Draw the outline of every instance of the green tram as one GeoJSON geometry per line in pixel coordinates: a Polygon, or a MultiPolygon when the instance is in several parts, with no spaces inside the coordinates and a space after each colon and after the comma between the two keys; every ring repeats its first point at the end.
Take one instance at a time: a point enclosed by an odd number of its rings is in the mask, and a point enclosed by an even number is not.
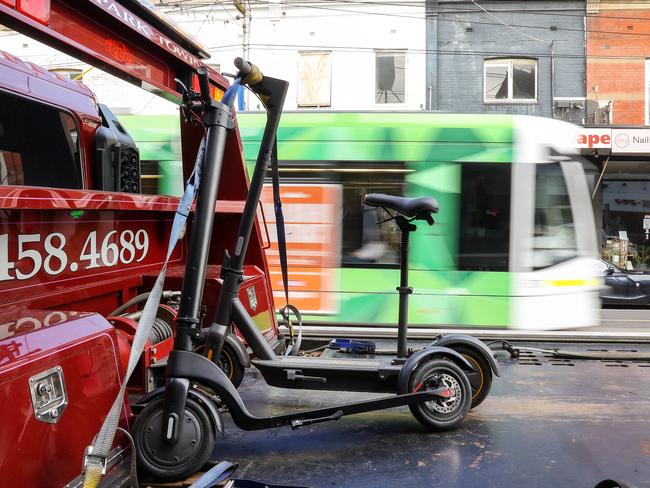
{"type": "MultiPolygon", "coordinates": [[[[289,254],[290,300],[305,312],[305,323],[324,326],[390,326],[396,322],[398,299],[394,284],[398,282],[399,234],[391,224],[376,225],[389,215],[363,206],[363,195],[373,192],[409,196],[432,196],[439,200],[440,211],[432,228],[421,222],[411,239],[410,282],[414,289],[409,308],[409,325],[416,327],[470,327],[545,330],[596,325],[600,317],[598,292],[603,280],[595,266],[597,240],[587,180],[574,147],[575,126],[551,119],[495,114],[451,114],[420,112],[359,112],[285,112],[278,135],[278,153],[289,254]]],[[[176,135],[162,128],[165,124],[161,117],[122,117],[122,121],[139,145],[143,161],[161,161],[159,175],[152,174],[167,191],[181,192],[181,182],[165,183],[174,172],[172,157],[162,162],[153,151],[152,137],[173,147],[176,135]]],[[[279,305],[284,299],[276,250],[271,193],[265,196],[260,222],[272,246],[266,254],[274,277],[274,294],[279,305]]],[[[246,160],[253,164],[262,135],[264,113],[242,113],[237,116],[246,160]]]]}

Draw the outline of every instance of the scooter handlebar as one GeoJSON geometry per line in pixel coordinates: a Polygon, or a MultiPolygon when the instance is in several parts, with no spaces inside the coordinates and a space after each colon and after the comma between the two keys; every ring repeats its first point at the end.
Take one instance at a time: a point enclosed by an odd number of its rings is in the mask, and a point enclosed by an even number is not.
{"type": "Polygon", "coordinates": [[[197,69],[197,73],[198,77],[201,96],[204,102],[209,104],[211,102],[211,98],[209,86],[209,75],[206,67],[202,66],[197,69]]]}
{"type": "Polygon", "coordinates": [[[240,57],[236,57],[238,58],[235,58],[234,63],[235,67],[239,70],[239,75],[243,77],[247,76],[253,69],[253,65],[249,62],[240,57]]]}
{"type": "Polygon", "coordinates": [[[234,66],[239,70],[238,76],[241,80],[242,84],[246,84],[250,86],[258,84],[263,80],[263,76],[261,72],[258,67],[240,57],[236,57],[234,61],[234,66]]]}

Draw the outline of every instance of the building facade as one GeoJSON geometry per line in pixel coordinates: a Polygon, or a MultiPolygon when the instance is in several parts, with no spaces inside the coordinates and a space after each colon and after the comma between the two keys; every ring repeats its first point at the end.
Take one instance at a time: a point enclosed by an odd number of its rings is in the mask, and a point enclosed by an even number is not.
{"type": "Polygon", "coordinates": [[[483,1],[479,3],[463,0],[427,0],[427,65],[426,72],[427,108],[460,112],[496,112],[561,118],[581,124],[584,117],[585,84],[585,37],[584,24],[585,2],[545,0],[511,1],[483,1]]]}
{"type": "MultiPolygon", "coordinates": [[[[208,63],[218,70],[228,73],[234,71],[233,59],[243,55],[259,66],[265,74],[287,80],[290,84],[284,110],[316,109],[335,110],[424,110],[425,94],[422,81],[425,77],[425,8],[405,0],[352,4],[348,2],[275,2],[240,4],[241,12],[230,2],[160,0],[156,5],[183,29],[201,41],[211,55],[208,63]]],[[[175,106],[94,68],[17,33],[0,29],[0,48],[16,56],[70,76],[82,76],[83,81],[117,114],[167,114],[177,111],[175,106]]],[[[246,109],[256,110],[262,108],[252,95],[246,94],[246,109]]]]}
{"type": "Polygon", "coordinates": [[[586,94],[589,106],[587,125],[643,126],[649,124],[648,99],[648,81],[650,74],[650,4],[646,2],[614,1],[592,1],[587,1],[587,73],[586,94]]]}
{"type": "MultiPolygon", "coordinates": [[[[210,62],[223,72],[233,72],[233,58],[243,55],[258,65],[265,74],[287,80],[290,84],[284,110],[309,109],[352,110],[421,110],[425,108],[425,94],[421,84],[425,74],[425,7],[406,0],[386,2],[315,2],[301,1],[288,3],[277,1],[240,5],[239,11],[230,1],[217,5],[213,2],[190,0],[183,2],[162,0],[160,8],[178,24],[205,44],[212,57],[210,62]]],[[[259,103],[248,97],[247,109],[260,109],[259,103]]]]}
{"type": "Polygon", "coordinates": [[[650,83],[650,2],[645,1],[589,0],[586,5],[587,46],[586,53],[587,78],[586,83],[587,112],[585,132],[597,143],[582,151],[600,168],[599,183],[594,195],[594,201],[601,211],[596,214],[597,224],[602,231],[603,255],[615,263],[628,268],[644,268],[650,265],[650,134],[649,124],[650,83]]]}

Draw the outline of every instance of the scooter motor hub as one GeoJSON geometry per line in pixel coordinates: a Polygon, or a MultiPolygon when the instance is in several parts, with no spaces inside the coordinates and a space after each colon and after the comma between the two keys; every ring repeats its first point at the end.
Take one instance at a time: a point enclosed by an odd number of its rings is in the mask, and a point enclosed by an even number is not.
{"type": "Polygon", "coordinates": [[[142,442],[146,448],[144,455],[156,464],[161,465],[178,466],[189,462],[196,456],[199,449],[200,442],[199,441],[204,434],[201,424],[192,411],[186,410],[180,436],[177,443],[171,444],[164,441],[161,433],[162,427],[162,422],[163,412],[161,408],[160,410],[148,418],[142,433],[142,442]]]}

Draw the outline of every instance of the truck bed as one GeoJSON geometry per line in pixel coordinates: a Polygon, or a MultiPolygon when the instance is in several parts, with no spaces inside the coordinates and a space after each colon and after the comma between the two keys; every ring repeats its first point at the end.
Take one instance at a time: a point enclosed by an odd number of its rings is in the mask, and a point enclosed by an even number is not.
{"type": "MultiPolygon", "coordinates": [[[[253,432],[241,432],[227,418],[224,438],[218,441],[214,457],[240,463],[235,476],[314,487],[507,487],[592,487],[605,478],[622,480],[635,487],[650,487],[650,361],[560,360],[535,352],[523,354],[519,359],[500,359],[503,375],[495,381],[490,395],[483,404],[469,414],[458,430],[440,434],[426,433],[406,407],[347,417],[335,422],[311,426],[295,431],[285,428],[253,432]]],[[[255,370],[248,373],[240,391],[250,410],[256,414],[285,412],[319,407],[376,396],[367,394],[287,390],[267,387],[255,370]]],[[[650,345],[628,344],[520,344],[522,346],[579,350],[600,349],[650,352],[650,345]]]]}

